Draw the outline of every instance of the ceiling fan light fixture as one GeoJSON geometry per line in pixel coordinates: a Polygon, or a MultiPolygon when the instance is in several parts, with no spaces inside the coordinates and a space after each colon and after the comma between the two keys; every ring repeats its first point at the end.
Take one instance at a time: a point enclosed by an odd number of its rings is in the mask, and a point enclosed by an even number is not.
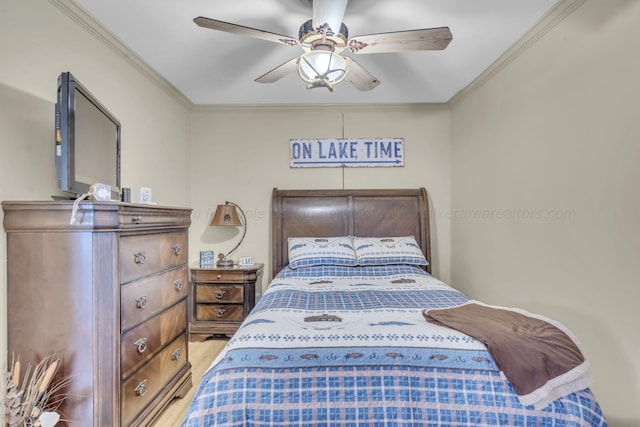
{"type": "Polygon", "coordinates": [[[334,52],[326,50],[313,50],[303,54],[300,58],[298,64],[298,71],[302,80],[308,83],[308,88],[321,87],[326,87],[333,92],[333,85],[334,85],[344,80],[348,73],[348,67],[347,62],[344,57],[334,52]]]}

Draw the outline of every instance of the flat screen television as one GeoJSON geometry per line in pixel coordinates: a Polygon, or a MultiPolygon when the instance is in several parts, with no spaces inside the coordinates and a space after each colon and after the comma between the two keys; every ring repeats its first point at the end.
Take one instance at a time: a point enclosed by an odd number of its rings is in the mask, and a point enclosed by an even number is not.
{"type": "Polygon", "coordinates": [[[69,198],[76,198],[89,192],[91,185],[99,183],[109,185],[111,189],[111,200],[120,200],[120,144],[121,126],[119,120],[105,107],[69,72],[62,72],[58,78],[57,91],[57,100],[55,110],[55,158],[58,187],[62,192],[69,193],[69,198]]]}

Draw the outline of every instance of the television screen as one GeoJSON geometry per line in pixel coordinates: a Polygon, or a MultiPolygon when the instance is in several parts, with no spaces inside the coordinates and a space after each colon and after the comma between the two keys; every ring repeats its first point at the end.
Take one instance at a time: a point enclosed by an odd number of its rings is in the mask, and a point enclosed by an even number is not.
{"type": "Polygon", "coordinates": [[[120,184],[120,123],[70,72],[64,72],[59,76],[56,109],[56,164],[58,180],[58,188],[77,197],[88,192],[91,185],[99,183],[109,185],[111,189],[111,200],[119,200],[120,184]]]}

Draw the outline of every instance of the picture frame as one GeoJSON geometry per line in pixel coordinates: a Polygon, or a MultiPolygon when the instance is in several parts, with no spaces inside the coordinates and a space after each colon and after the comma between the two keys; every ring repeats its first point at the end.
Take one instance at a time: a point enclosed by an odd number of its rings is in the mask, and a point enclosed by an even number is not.
{"type": "Polygon", "coordinates": [[[214,251],[212,250],[203,250],[205,251],[200,251],[200,268],[212,268],[215,266],[214,259],[214,251]]]}

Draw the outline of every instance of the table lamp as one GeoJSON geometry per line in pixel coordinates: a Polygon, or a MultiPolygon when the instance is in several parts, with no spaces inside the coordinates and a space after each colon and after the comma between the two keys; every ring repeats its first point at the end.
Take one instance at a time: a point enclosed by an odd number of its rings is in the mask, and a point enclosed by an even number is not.
{"type": "Polygon", "coordinates": [[[218,260],[216,264],[219,267],[229,267],[233,265],[233,260],[228,257],[233,254],[242,242],[246,234],[247,225],[246,224],[246,217],[242,209],[236,204],[232,202],[226,201],[224,205],[218,205],[209,226],[243,226],[243,233],[240,240],[226,255],[223,253],[218,253],[218,260]],[[238,210],[242,217],[242,222],[238,215],[238,210]]]}

